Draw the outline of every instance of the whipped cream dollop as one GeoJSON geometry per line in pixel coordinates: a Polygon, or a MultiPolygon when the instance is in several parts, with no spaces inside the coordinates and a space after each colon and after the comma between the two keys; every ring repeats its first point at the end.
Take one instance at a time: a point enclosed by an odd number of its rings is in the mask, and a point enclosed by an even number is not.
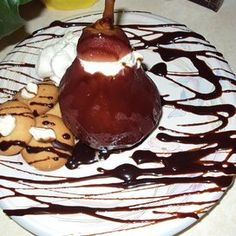
{"type": "Polygon", "coordinates": [[[37,74],[41,77],[43,78],[48,77],[53,81],[54,81],[56,85],[59,85],[60,81],[64,74],[67,68],[71,65],[77,54],[76,48],[78,40],[79,37],[75,35],[71,32],[67,32],[63,37],[53,44],[48,46],[49,47],[44,48],[39,56],[38,61],[36,65],[37,74]]]}
{"type": "MultiPolygon", "coordinates": [[[[39,57],[38,62],[36,66],[37,74],[43,78],[48,77],[55,82],[58,86],[60,82],[67,69],[73,62],[77,55],[76,47],[78,42],[79,36],[75,35],[71,32],[68,32],[59,40],[53,44],[43,49],[39,57]]],[[[140,67],[142,59],[143,59],[142,55],[135,51],[133,51],[126,55],[118,61],[114,62],[100,62],[86,61],[78,58],[85,71],[92,74],[99,72],[107,76],[114,76],[122,69],[126,67],[134,67],[132,66],[140,67]]]]}
{"type": "Polygon", "coordinates": [[[49,128],[35,127],[31,127],[29,131],[32,136],[33,136],[35,140],[43,142],[47,142],[52,141],[56,139],[56,135],[53,129],[49,128]]]}
{"type": "Polygon", "coordinates": [[[0,116],[0,135],[5,137],[6,136],[10,135],[12,133],[16,126],[16,118],[14,116],[10,115],[3,115],[5,116],[0,116]]]}
{"type": "Polygon", "coordinates": [[[30,99],[36,96],[38,92],[38,85],[36,83],[30,82],[21,90],[21,97],[25,99],[30,99]]]}
{"type": "Polygon", "coordinates": [[[93,74],[98,72],[103,74],[106,76],[114,76],[119,73],[119,71],[125,68],[126,67],[131,67],[136,66],[138,69],[141,65],[141,61],[143,60],[143,56],[139,53],[135,51],[132,51],[123,57],[119,60],[114,62],[101,62],[87,61],[80,59],[80,62],[86,72],[93,74]]]}

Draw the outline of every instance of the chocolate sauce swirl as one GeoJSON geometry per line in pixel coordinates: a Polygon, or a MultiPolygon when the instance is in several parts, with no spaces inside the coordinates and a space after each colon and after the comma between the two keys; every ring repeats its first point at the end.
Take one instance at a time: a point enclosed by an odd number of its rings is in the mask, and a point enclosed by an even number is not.
{"type": "MultiPolygon", "coordinates": [[[[69,161],[63,171],[64,175],[39,173],[32,170],[17,157],[10,159],[0,158],[0,168],[13,175],[1,172],[0,179],[11,183],[11,185],[0,183],[0,189],[4,190],[0,197],[2,201],[19,197],[30,200],[31,204],[27,206],[14,208],[4,208],[4,212],[11,216],[40,215],[57,215],[62,223],[73,214],[72,219],[79,221],[80,235],[102,235],[119,232],[129,234],[134,229],[144,229],[155,224],[159,225],[169,220],[179,219],[187,221],[191,219],[197,219],[210,210],[224,192],[232,183],[236,173],[235,152],[236,131],[235,126],[235,113],[236,79],[222,55],[202,36],[192,31],[182,24],[172,23],[162,24],[130,24],[122,25],[135,49],[150,52],[151,58],[147,57],[144,62],[147,68],[147,72],[156,84],[162,96],[163,115],[158,128],[145,140],[133,149],[114,153],[100,153],[79,143],[75,147],[73,156],[69,161]],[[98,220],[103,228],[97,227],[98,220]],[[86,222],[85,228],[81,222],[86,222]]],[[[57,33],[58,28],[63,32],[69,28],[73,31],[79,33],[88,22],[79,22],[84,18],[79,18],[66,22],[55,21],[50,26],[35,32],[24,41],[18,44],[17,50],[12,52],[10,56],[17,55],[19,49],[26,52],[34,44],[33,53],[62,35],[57,33]]],[[[26,61],[4,62],[1,66],[0,75],[3,80],[8,79],[7,70],[18,69],[19,81],[24,84],[33,73],[33,66],[26,61]],[[28,72],[19,73],[28,66],[28,72]]],[[[1,94],[7,94],[4,89],[0,89],[1,94]]],[[[19,84],[15,80],[16,88],[19,84]]]]}

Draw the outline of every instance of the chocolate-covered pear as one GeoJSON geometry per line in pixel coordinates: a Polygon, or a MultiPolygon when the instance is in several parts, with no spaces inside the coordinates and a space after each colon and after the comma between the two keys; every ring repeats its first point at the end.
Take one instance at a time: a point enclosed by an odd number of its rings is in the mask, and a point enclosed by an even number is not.
{"type": "Polygon", "coordinates": [[[159,93],[155,85],[141,67],[141,56],[133,50],[126,35],[119,26],[114,26],[113,19],[114,0],[106,0],[104,13],[102,18],[84,29],[77,45],[77,56],[63,77],[60,85],[59,102],[63,119],[66,124],[77,138],[81,141],[96,149],[120,149],[127,148],[134,145],[144,139],[155,127],[159,119],[161,112],[161,106],[159,93]]]}

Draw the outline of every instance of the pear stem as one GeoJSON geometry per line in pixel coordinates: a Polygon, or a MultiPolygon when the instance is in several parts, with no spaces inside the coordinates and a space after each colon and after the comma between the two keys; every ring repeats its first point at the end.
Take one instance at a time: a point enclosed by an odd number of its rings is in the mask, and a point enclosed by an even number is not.
{"type": "Polygon", "coordinates": [[[114,8],[115,0],[105,0],[105,8],[103,14],[103,18],[109,18],[112,23],[114,23],[114,8]]]}

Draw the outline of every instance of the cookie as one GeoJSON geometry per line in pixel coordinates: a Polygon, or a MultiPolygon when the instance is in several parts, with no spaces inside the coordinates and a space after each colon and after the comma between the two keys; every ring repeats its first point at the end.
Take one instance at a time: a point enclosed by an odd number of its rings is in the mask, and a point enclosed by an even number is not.
{"type": "Polygon", "coordinates": [[[75,141],[72,134],[65,125],[60,117],[50,114],[46,114],[35,118],[36,122],[35,127],[31,128],[30,132],[33,136],[33,138],[25,149],[23,149],[21,153],[25,161],[39,170],[46,171],[52,171],[64,166],[68,159],[72,153],[72,149],[75,141]]]}
{"type": "Polygon", "coordinates": [[[0,155],[14,155],[18,153],[28,144],[32,137],[32,135],[28,132],[30,128],[35,125],[35,119],[32,112],[27,105],[18,101],[8,101],[0,105],[0,155]]]}
{"type": "Polygon", "coordinates": [[[61,118],[62,116],[61,117],[61,112],[60,108],[59,103],[56,103],[54,107],[47,112],[46,114],[50,114],[58,116],[61,118]]]}
{"type": "Polygon", "coordinates": [[[57,102],[58,98],[58,88],[54,83],[54,82],[48,79],[45,79],[45,80],[37,84],[32,82],[30,82],[24,87],[15,95],[15,99],[28,105],[29,107],[32,111],[34,115],[34,116],[38,116],[44,114],[51,109],[52,109],[57,102]]]}

